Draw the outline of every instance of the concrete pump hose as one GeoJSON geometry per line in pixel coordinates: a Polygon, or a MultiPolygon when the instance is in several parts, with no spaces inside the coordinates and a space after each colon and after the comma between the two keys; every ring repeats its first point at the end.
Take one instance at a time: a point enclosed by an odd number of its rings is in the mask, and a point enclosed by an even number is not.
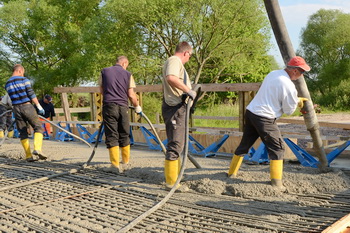
{"type": "Polygon", "coordinates": [[[91,154],[87,162],[81,166],[84,168],[90,165],[90,163],[92,160],[95,154],[95,152],[98,146],[100,137],[102,133],[103,123],[104,122],[102,122],[99,128],[98,134],[97,137],[95,144],[95,145],[91,154]]]}
{"type": "MultiPolygon", "coordinates": [[[[181,169],[177,179],[174,185],[167,195],[159,202],[150,209],[139,216],[126,225],[118,231],[116,232],[119,233],[124,233],[130,230],[131,229],[144,219],[160,208],[171,198],[180,182],[183,176],[187,161],[188,155],[189,132],[189,118],[192,101],[189,97],[186,111],[185,124],[186,128],[185,133],[185,147],[183,156],[181,169]]],[[[158,138],[157,139],[161,142],[158,138]]]]}

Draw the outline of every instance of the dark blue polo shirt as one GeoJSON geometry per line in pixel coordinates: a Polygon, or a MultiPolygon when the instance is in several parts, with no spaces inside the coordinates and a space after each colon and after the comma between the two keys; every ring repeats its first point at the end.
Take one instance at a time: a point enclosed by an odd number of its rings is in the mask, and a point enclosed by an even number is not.
{"type": "Polygon", "coordinates": [[[131,73],[125,70],[121,65],[117,64],[111,67],[105,68],[101,71],[102,76],[103,98],[103,104],[111,103],[115,103],[122,106],[128,106],[128,90],[130,86],[131,73]]]}

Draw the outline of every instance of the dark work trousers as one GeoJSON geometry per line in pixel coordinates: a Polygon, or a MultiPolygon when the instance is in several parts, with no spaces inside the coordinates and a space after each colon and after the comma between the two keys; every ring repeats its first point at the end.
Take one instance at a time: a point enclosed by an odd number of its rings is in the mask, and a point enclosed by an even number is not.
{"type": "MultiPolygon", "coordinates": [[[[7,129],[8,131],[12,131],[13,129],[13,127],[9,128],[11,126],[12,120],[12,112],[9,112],[0,117],[0,131],[5,131],[7,129]]],[[[0,104],[0,114],[1,114],[9,110],[6,106],[0,104]]]]}
{"type": "Polygon", "coordinates": [[[245,121],[245,125],[242,139],[240,143],[235,152],[236,155],[242,155],[247,154],[252,145],[254,144],[258,137],[260,137],[262,141],[265,145],[267,149],[270,160],[283,160],[285,148],[282,136],[276,123],[276,119],[271,119],[259,116],[252,113],[248,110],[246,110],[245,121]]]}
{"type": "Polygon", "coordinates": [[[165,123],[167,139],[168,139],[167,149],[166,156],[166,160],[177,160],[183,151],[184,147],[185,138],[185,126],[186,108],[186,104],[181,103],[181,104],[174,106],[170,106],[166,104],[163,99],[162,110],[162,115],[165,123]]]}
{"type": "Polygon", "coordinates": [[[106,139],[105,141],[107,148],[118,146],[123,147],[130,145],[130,140],[129,136],[130,132],[130,125],[129,120],[128,107],[119,105],[114,103],[103,104],[103,120],[105,127],[105,135],[106,139]]]}
{"type": "Polygon", "coordinates": [[[13,110],[17,127],[20,134],[20,138],[21,140],[26,139],[28,138],[28,134],[27,123],[29,123],[32,127],[34,131],[34,133],[43,133],[43,128],[36,111],[33,105],[29,103],[24,104],[14,105],[13,106],[13,110]]]}

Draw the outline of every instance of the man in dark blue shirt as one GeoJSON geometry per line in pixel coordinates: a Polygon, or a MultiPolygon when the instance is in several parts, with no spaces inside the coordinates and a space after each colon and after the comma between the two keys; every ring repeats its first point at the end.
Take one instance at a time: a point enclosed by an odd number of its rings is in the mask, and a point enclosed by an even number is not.
{"type": "Polygon", "coordinates": [[[122,160],[124,164],[128,164],[130,156],[129,121],[128,108],[128,100],[129,98],[137,113],[141,114],[142,110],[140,106],[136,95],[134,91],[135,83],[132,74],[126,70],[129,63],[126,56],[121,56],[117,58],[117,64],[113,66],[105,68],[101,71],[101,77],[100,84],[101,92],[103,95],[103,120],[105,127],[106,145],[109,151],[110,159],[112,165],[110,171],[115,172],[119,172],[119,147],[121,147],[122,155],[122,160]]]}
{"type": "Polygon", "coordinates": [[[32,101],[34,103],[39,111],[39,114],[44,115],[45,111],[40,104],[32,88],[29,80],[24,76],[25,70],[23,66],[19,64],[16,64],[13,69],[13,73],[11,78],[6,82],[5,88],[11,98],[16,124],[20,134],[21,143],[25,151],[27,161],[31,162],[35,161],[33,155],[39,156],[39,159],[46,160],[47,158],[42,152],[43,130],[36,111],[34,107],[31,103],[32,101]],[[33,127],[34,131],[34,150],[32,154],[28,137],[27,124],[28,123],[33,127]]]}

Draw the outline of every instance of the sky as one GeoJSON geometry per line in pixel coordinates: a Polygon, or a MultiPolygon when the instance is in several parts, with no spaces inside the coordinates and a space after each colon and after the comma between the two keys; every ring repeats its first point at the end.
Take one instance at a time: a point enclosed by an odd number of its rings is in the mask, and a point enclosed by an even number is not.
{"type": "MultiPolygon", "coordinates": [[[[350,0],[279,0],[279,3],[281,10],[293,47],[295,51],[299,48],[300,40],[300,35],[302,28],[306,27],[309,17],[316,12],[321,9],[337,9],[341,10],[345,13],[350,13],[350,0]]],[[[271,42],[273,46],[269,52],[269,54],[273,55],[280,66],[284,68],[284,64],[281,56],[275,39],[271,29],[271,42]]]]}

